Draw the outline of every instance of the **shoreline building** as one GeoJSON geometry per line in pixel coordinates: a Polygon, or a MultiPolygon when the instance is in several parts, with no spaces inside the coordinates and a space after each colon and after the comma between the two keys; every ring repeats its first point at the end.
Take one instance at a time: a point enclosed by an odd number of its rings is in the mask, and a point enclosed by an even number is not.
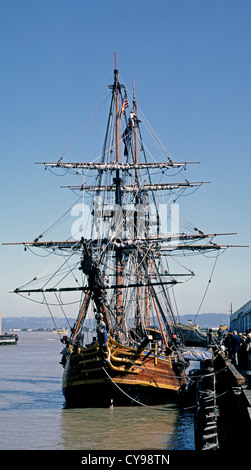
{"type": "Polygon", "coordinates": [[[251,300],[250,300],[230,316],[230,329],[231,331],[235,330],[239,333],[240,332],[241,333],[246,332],[250,327],[251,329],[251,300]]]}

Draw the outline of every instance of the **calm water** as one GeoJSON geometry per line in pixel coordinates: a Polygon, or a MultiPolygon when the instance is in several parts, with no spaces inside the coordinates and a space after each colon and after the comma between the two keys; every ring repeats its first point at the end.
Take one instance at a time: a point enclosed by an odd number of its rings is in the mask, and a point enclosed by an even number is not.
{"type": "Polygon", "coordinates": [[[0,346],[0,450],[7,450],[120,450],[137,449],[194,450],[193,429],[193,414],[183,411],[175,404],[168,405],[157,410],[143,407],[103,409],[64,409],[64,400],[61,389],[61,381],[63,369],[59,363],[62,346],[56,334],[50,333],[20,332],[18,346],[0,346]]]}

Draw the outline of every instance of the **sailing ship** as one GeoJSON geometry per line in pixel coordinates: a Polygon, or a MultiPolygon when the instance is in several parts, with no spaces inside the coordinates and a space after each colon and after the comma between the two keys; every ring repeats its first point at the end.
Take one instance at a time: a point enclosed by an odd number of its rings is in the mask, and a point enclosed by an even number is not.
{"type": "Polygon", "coordinates": [[[208,345],[208,335],[203,332],[199,329],[198,325],[192,323],[186,324],[178,323],[177,325],[182,335],[184,345],[187,346],[207,347],[208,345]]]}
{"type": "Polygon", "coordinates": [[[40,248],[62,257],[62,264],[55,269],[55,275],[36,277],[30,283],[15,289],[14,293],[34,299],[34,295],[39,295],[51,314],[55,302],[64,312],[68,305],[78,303],[76,320],[69,335],[61,338],[64,348],[62,352],[63,379],[62,386],[67,406],[94,407],[115,405],[149,405],[166,403],[180,392],[185,384],[187,363],[182,354],[182,333],[175,319],[171,297],[174,287],[185,279],[193,277],[194,273],[188,269],[177,273],[170,268],[169,263],[173,255],[206,251],[217,251],[226,247],[215,242],[216,233],[205,233],[195,228],[187,232],[175,230],[164,232],[165,217],[172,222],[176,214],[175,209],[163,202],[166,195],[174,203],[180,193],[199,187],[204,182],[192,182],[185,179],[181,182],[173,182],[174,176],[187,168],[190,162],[174,162],[168,154],[161,162],[148,155],[148,150],[144,143],[141,125],[144,116],[137,106],[134,84],[131,96],[122,82],[115,62],[113,84],[109,85],[110,105],[102,155],[91,162],[65,162],[63,157],[54,162],[39,162],[53,172],[62,170],[67,174],[81,176],[81,185],[66,186],[81,195],[82,218],[79,230],[65,241],[41,241],[42,235],[31,242],[23,242],[25,249],[40,248]],[[63,301],[63,296],[71,295],[71,301],[63,301]],[[88,329],[92,329],[92,339],[87,336],[88,329]],[[172,177],[168,179],[169,172],[173,172],[172,177]]]}

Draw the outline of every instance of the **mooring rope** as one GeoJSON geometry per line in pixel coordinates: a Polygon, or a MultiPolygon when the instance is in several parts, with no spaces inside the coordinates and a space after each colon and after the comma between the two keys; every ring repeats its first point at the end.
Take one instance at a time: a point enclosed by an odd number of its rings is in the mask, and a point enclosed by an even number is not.
{"type": "MultiPolygon", "coordinates": [[[[200,404],[196,405],[194,405],[187,407],[182,408],[185,410],[194,409],[200,408],[199,407],[202,405],[200,404]]],[[[213,398],[217,399],[216,400],[220,397],[230,392],[230,390],[225,390],[227,391],[220,393],[222,394],[215,395],[213,398]]],[[[212,398],[213,397],[210,397],[210,401],[212,398]]]]}
{"type": "Polygon", "coordinates": [[[139,401],[135,399],[125,392],[112,378],[104,367],[102,365],[102,368],[108,377],[111,381],[120,391],[121,392],[131,400],[140,405],[141,406],[148,408],[152,410],[159,411],[170,412],[170,410],[165,409],[161,407],[155,407],[142,403],[139,401]]]}

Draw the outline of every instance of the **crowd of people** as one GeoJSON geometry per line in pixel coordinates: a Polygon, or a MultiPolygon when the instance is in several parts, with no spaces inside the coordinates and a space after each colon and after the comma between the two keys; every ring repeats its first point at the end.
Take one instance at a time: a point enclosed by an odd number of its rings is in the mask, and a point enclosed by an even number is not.
{"type": "Polygon", "coordinates": [[[225,332],[219,327],[218,334],[218,342],[220,346],[224,351],[227,357],[231,360],[232,364],[241,369],[246,369],[248,362],[248,358],[249,350],[251,354],[251,328],[244,333],[237,333],[237,331],[231,331],[225,332]]]}

